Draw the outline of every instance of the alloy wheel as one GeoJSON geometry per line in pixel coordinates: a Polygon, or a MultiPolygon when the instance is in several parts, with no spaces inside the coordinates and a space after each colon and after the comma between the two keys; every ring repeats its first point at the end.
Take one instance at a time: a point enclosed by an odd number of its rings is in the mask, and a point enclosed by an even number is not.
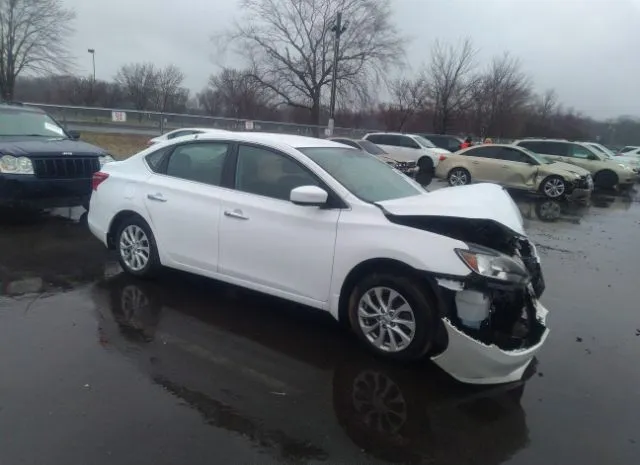
{"type": "Polygon", "coordinates": [[[387,287],[374,287],[365,292],[358,303],[358,321],[360,328],[368,341],[375,347],[381,351],[395,353],[402,351],[410,345],[416,335],[416,322],[414,312],[407,300],[399,292],[387,287]]]}
{"type": "Polygon", "coordinates": [[[552,198],[556,198],[560,197],[564,194],[565,190],[565,184],[563,180],[559,178],[551,178],[545,182],[544,188],[544,192],[548,197],[552,198]]]}
{"type": "Polygon", "coordinates": [[[456,170],[451,173],[449,177],[449,181],[452,186],[459,186],[466,185],[468,182],[468,178],[466,172],[465,172],[461,170],[456,170]]]}
{"type": "Polygon", "coordinates": [[[140,271],[144,269],[149,262],[151,254],[151,244],[145,232],[140,226],[132,224],[123,229],[120,238],[119,248],[121,257],[126,266],[133,271],[140,271]]]}

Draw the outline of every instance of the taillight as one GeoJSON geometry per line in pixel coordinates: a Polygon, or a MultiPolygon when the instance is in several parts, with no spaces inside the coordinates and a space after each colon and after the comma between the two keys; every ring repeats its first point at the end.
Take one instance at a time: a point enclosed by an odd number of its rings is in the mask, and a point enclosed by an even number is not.
{"type": "Polygon", "coordinates": [[[106,180],[109,176],[109,174],[104,172],[99,171],[94,174],[92,178],[92,191],[96,191],[99,185],[106,180]]]}
{"type": "Polygon", "coordinates": [[[447,157],[443,154],[442,153],[439,157],[439,161],[443,161],[447,159],[447,157]]]}

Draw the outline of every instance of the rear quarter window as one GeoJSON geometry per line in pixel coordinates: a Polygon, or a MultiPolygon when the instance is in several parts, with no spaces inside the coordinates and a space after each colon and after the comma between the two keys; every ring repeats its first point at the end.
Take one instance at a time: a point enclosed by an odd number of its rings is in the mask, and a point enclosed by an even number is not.
{"type": "Polygon", "coordinates": [[[145,158],[147,164],[151,170],[157,173],[162,172],[167,156],[172,152],[173,146],[168,146],[148,154],[145,158]]]}

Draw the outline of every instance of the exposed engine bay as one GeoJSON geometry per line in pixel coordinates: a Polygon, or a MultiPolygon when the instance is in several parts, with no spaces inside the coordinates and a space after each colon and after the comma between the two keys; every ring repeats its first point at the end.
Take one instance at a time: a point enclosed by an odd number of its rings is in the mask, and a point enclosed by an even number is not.
{"type": "Polygon", "coordinates": [[[477,275],[472,275],[466,279],[442,278],[437,279],[440,289],[440,296],[448,313],[446,317],[450,323],[465,334],[484,345],[494,345],[505,351],[512,351],[529,348],[540,342],[547,328],[539,320],[536,314],[536,301],[544,291],[545,285],[535,245],[525,237],[517,234],[494,220],[436,216],[400,216],[387,213],[387,218],[394,223],[429,231],[459,240],[471,245],[475,244],[498,252],[518,260],[525,266],[529,275],[527,280],[519,283],[502,282],[477,275]]]}

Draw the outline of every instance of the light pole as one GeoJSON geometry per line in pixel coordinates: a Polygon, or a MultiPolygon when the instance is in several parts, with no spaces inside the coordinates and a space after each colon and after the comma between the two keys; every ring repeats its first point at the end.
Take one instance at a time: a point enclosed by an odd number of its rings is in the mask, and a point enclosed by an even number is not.
{"type": "Polygon", "coordinates": [[[93,82],[95,83],[96,78],[95,63],[95,49],[91,48],[92,49],[88,49],[88,54],[89,52],[92,56],[93,72],[93,82]]]}
{"type": "Polygon", "coordinates": [[[346,24],[342,25],[342,12],[337,12],[336,22],[331,29],[335,34],[334,53],[332,76],[331,94],[330,101],[330,115],[328,125],[329,135],[333,135],[335,120],[334,122],[337,80],[337,70],[339,59],[340,36],[346,31],[346,24]]]}

